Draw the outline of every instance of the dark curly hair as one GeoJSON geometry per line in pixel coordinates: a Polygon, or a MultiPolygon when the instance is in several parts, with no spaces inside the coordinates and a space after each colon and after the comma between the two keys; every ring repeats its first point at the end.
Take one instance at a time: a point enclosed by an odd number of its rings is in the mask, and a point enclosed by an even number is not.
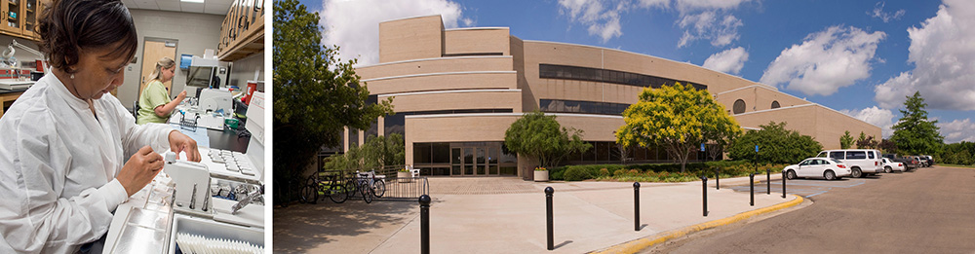
{"type": "Polygon", "coordinates": [[[79,50],[84,49],[95,49],[107,47],[120,42],[122,43],[106,57],[126,57],[130,59],[134,56],[138,47],[138,39],[135,25],[128,10],[120,0],[55,0],[44,7],[36,32],[40,35],[41,40],[39,44],[41,51],[45,53],[51,66],[72,74],[77,70],[70,67],[79,62],[79,50]]]}

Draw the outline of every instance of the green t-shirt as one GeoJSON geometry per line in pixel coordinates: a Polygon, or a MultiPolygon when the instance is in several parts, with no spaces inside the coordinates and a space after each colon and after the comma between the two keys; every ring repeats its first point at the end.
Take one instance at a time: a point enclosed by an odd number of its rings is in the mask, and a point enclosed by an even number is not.
{"type": "Polygon", "coordinates": [[[164,117],[160,117],[155,114],[154,109],[158,106],[164,105],[170,102],[169,93],[163,84],[157,80],[154,80],[149,82],[143,90],[138,103],[140,108],[138,112],[137,123],[139,124],[152,123],[166,123],[172,113],[172,111],[164,117]]]}

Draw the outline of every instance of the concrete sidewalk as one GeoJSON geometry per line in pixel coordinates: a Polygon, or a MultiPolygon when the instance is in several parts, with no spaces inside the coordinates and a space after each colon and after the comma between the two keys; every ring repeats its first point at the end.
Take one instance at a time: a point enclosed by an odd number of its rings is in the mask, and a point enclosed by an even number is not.
{"type": "MultiPolygon", "coordinates": [[[[748,177],[721,180],[723,188],[719,191],[714,190],[713,180],[709,180],[708,197],[709,216],[703,217],[701,182],[677,183],[641,183],[641,231],[634,231],[633,189],[631,183],[600,182],[534,183],[515,178],[430,178],[431,196],[435,200],[430,208],[431,253],[523,253],[527,252],[582,253],[602,250],[639,239],[645,243],[672,233],[688,233],[685,229],[749,212],[786,203],[797,198],[791,195],[784,199],[779,194],[765,195],[765,184],[756,184],[755,206],[749,206],[748,192],[734,192],[729,186],[747,184],[748,177]],[[554,187],[554,235],[556,250],[546,250],[545,198],[542,190],[548,186],[554,187]]],[[[342,204],[299,205],[274,211],[274,252],[349,253],[419,253],[419,208],[416,202],[377,202],[367,205],[356,199],[342,204]],[[352,222],[361,217],[361,222],[372,226],[362,227],[352,222]],[[312,208],[318,212],[301,212],[312,208]]],[[[712,226],[733,222],[727,221],[708,224],[712,226]]]]}

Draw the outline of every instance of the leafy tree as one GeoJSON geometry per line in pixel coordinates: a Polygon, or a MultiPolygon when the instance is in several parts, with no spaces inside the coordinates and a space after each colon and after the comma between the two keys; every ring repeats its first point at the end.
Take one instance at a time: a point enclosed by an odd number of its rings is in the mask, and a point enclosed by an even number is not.
{"type": "Polygon", "coordinates": [[[873,136],[871,136],[864,138],[864,134],[865,133],[861,132],[861,137],[856,143],[857,149],[875,149],[877,148],[879,143],[875,140],[873,136]]]}
{"type": "Polygon", "coordinates": [[[722,142],[734,138],[741,134],[742,130],[734,119],[725,112],[725,108],[719,103],[715,102],[713,98],[707,90],[697,90],[689,85],[685,86],[678,83],[672,86],[666,86],[656,89],[645,88],[639,96],[639,102],[628,107],[623,113],[625,125],[620,127],[616,134],[617,142],[625,146],[637,145],[648,148],[657,147],[663,147],[672,158],[676,158],[681,165],[681,172],[686,172],[686,164],[692,153],[701,144],[709,141],[722,142]]]}
{"type": "Polygon", "coordinates": [[[930,154],[936,154],[943,143],[944,138],[939,134],[939,127],[936,126],[937,121],[929,121],[927,117],[927,113],[924,109],[927,105],[918,91],[913,96],[909,96],[905,102],[905,106],[906,110],[898,110],[904,115],[893,128],[894,132],[890,139],[897,144],[900,153],[907,155],[930,154]]]}
{"type": "Polygon", "coordinates": [[[367,161],[372,161],[376,165],[373,167],[384,168],[393,165],[405,165],[405,143],[403,135],[397,133],[393,133],[387,136],[372,136],[368,138],[363,146],[364,158],[367,161]]]}
{"type": "Polygon", "coordinates": [[[761,131],[749,130],[747,133],[735,140],[729,149],[729,156],[736,160],[742,159],[764,163],[785,163],[790,164],[797,163],[803,159],[817,155],[822,149],[822,145],[812,137],[805,135],[800,135],[797,131],[785,129],[786,122],[779,123],[771,122],[767,125],[760,125],[761,131]],[[759,146],[759,152],[755,152],[755,145],[759,146]]]}
{"type": "Polygon", "coordinates": [[[369,92],[365,84],[360,84],[360,79],[353,67],[357,60],[342,61],[338,56],[338,47],[326,47],[320,44],[322,37],[318,14],[308,10],[296,0],[274,1],[273,65],[274,107],[273,131],[274,135],[273,154],[275,194],[281,195],[275,201],[287,202],[293,199],[293,190],[299,187],[300,174],[311,162],[321,147],[333,147],[339,145],[342,139],[341,134],[344,126],[360,129],[367,129],[371,122],[382,114],[392,112],[391,100],[387,99],[376,104],[366,104],[369,92]]]}
{"type": "Polygon", "coordinates": [[[849,149],[853,143],[853,137],[851,136],[849,131],[846,131],[844,136],[842,136],[840,137],[840,141],[841,149],[849,149]]]}
{"type": "Polygon", "coordinates": [[[405,152],[404,139],[402,135],[398,133],[394,133],[387,136],[370,136],[362,146],[356,146],[350,147],[349,151],[344,154],[330,156],[322,167],[326,170],[360,170],[367,171],[372,169],[383,168],[394,165],[405,165],[405,152]]]}
{"type": "Polygon", "coordinates": [[[540,166],[549,168],[557,166],[568,154],[585,152],[593,146],[584,142],[580,136],[584,132],[580,130],[564,128],[555,120],[556,116],[547,116],[539,110],[525,114],[517,120],[505,132],[505,145],[509,150],[527,157],[537,160],[540,166]]]}
{"type": "Polygon", "coordinates": [[[878,146],[880,150],[884,153],[894,153],[896,152],[898,147],[896,143],[888,139],[882,139],[878,146]]]}

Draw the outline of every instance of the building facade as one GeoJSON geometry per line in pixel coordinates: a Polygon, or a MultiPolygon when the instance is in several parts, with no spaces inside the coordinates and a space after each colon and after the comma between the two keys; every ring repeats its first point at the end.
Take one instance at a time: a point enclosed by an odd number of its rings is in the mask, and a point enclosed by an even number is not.
{"type": "Polygon", "coordinates": [[[516,175],[530,178],[533,165],[506,150],[503,144],[506,129],[525,112],[537,110],[555,115],[562,126],[582,130],[586,141],[595,145],[589,152],[569,156],[569,163],[618,163],[621,157],[640,162],[670,162],[663,150],[640,148],[622,154],[615,144],[614,131],[624,124],[621,114],[626,107],[637,102],[639,93],[646,87],[654,88],[679,82],[708,90],[745,129],[755,129],[772,121],[788,123],[786,127],[815,138],[827,148],[839,148],[839,137],[847,131],[881,137],[880,128],[823,106],[780,92],[776,88],[693,65],[630,52],[590,46],[540,41],[526,41],[511,35],[507,27],[488,27],[444,29],[441,16],[435,15],[388,21],[380,24],[380,63],[356,68],[357,73],[367,85],[374,101],[392,97],[396,114],[379,118],[370,130],[346,130],[343,148],[362,143],[367,136],[401,133],[405,136],[406,164],[420,169],[423,175],[480,176],[516,175]]]}

